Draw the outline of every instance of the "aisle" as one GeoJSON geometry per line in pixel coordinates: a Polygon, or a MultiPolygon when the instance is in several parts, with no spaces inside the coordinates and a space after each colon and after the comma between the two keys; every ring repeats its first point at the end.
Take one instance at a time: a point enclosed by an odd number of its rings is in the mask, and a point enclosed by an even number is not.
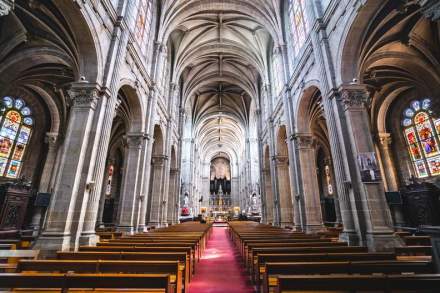
{"type": "Polygon", "coordinates": [[[226,227],[213,227],[213,233],[200,263],[198,264],[195,276],[192,280],[189,289],[190,293],[253,293],[254,289],[250,283],[248,276],[240,262],[240,258],[239,253],[228,238],[226,227]]]}

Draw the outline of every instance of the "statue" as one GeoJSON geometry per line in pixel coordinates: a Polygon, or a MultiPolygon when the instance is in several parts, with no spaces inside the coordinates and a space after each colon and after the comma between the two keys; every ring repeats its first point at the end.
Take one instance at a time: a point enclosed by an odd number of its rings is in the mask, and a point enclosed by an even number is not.
{"type": "Polygon", "coordinates": [[[184,207],[188,208],[189,206],[189,197],[188,193],[185,193],[183,207],[184,207]]]}

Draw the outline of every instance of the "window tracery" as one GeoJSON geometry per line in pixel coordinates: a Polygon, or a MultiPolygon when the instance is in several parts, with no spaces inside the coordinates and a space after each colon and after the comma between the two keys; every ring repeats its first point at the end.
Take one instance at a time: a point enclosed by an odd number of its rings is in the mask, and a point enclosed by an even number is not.
{"type": "Polygon", "coordinates": [[[0,177],[17,178],[21,170],[24,153],[30,138],[34,121],[31,115],[31,111],[30,109],[21,98],[15,98],[7,96],[2,99],[3,105],[0,111],[0,177]]]}
{"type": "Polygon", "coordinates": [[[421,178],[440,175],[440,153],[439,149],[440,129],[440,120],[433,117],[431,109],[431,100],[427,98],[422,100],[416,100],[410,103],[410,107],[404,110],[402,124],[405,138],[410,156],[416,171],[416,177],[421,178]]]}
{"type": "Polygon", "coordinates": [[[148,46],[148,42],[151,29],[151,26],[153,18],[152,0],[141,0],[139,4],[139,11],[136,22],[135,35],[136,40],[141,49],[142,53],[145,53],[148,46]]]}
{"type": "Polygon", "coordinates": [[[307,36],[309,30],[305,10],[305,0],[289,0],[289,15],[291,26],[292,33],[293,37],[293,42],[294,54],[297,55],[304,44],[306,40],[307,36]]]}

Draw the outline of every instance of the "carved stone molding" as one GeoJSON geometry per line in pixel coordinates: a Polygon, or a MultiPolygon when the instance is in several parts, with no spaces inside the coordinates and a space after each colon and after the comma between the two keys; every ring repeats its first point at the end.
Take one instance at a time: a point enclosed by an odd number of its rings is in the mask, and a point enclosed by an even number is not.
{"type": "Polygon", "coordinates": [[[392,142],[391,134],[389,133],[379,133],[378,136],[379,141],[381,146],[384,148],[389,148],[391,146],[392,142]]]}
{"type": "Polygon", "coordinates": [[[153,156],[152,157],[152,164],[156,166],[163,166],[164,162],[168,159],[168,157],[164,155],[155,155],[153,156]]]}
{"type": "Polygon", "coordinates": [[[144,133],[128,133],[128,134],[124,136],[124,138],[129,148],[141,148],[142,144],[142,143],[146,138],[144,133]]]}
{"type": "Polygon", "coordinates": [[[296,133],[298,134],[294,134],[294,139],[296,143],[297,148],[300,149],[313,148],[315,145],[315,139],[312,135],[308,134],[300,134],[296,133]]]}
{"type": "Polygon", "coordinates": [[[79,82],[77,83],[73,83],[71,87],[68,91],[68,95],[73,103],[73,107],[78,108],[88,108],[95,109],[98,101],[100,92],[98,87],[96,84],[85,82],[79,82]]]}
{"type": "Polygon", "coordinates": [[[54,147],[56,146],[58,138],[58,133],[52,132],[47,132],[45,136],[45,144],[46,142],[49,146],[49,148],[54,147]]]}
{"type": "Polygon", "coordinates": [[[288,165],[288,156],[276,155],[278,156],[274,156],[274,160],[277,165],[288,165]]]}
{"type": "Polygon", "coordinates": [[[345,85],[340,88],[340,98],[345,110],[348,110],[358,108],[363,108],[369,105],[370,101],[370,95],[365,85],[351,84],[349,85],[345,85]]]}
{"type": "Polygon", "coordinates": [[[12,0],[0,0],[0,17],[3,16],[8,15],[11,10],[13,9],[14,5],[14,1],[12,0]]]}
{"type": "Polygon", "coordinates": [[[417,4],[421,5],[421,10],[424,16],[432,21],[439,21],[440,19],[440,1],[436,0],[415,0],[417,4]]]}

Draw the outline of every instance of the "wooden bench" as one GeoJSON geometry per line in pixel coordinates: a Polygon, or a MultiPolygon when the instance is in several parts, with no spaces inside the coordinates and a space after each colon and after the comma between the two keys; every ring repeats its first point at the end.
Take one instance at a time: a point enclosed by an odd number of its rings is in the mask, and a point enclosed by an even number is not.
{"type": "Polygon", "coordinates": [[[136,290],[133,292],[160,292],[169,293],[173,292],[171,287],[170,276],[167,274],[75,274],[45,273],[7,273],[5,274],[0,274],[0,288],[12,288],[16,291],[23,292],[42,292],[38,288],[43,289],[50,288],[59,289],[63,292],[71,292],[70,288],[83,288],[89,290],[81,290],[81,292],[94,292],[96,288],[105,289],[115,289],[113,290],[101,290],[98,292],[117,292],[126,291],[131,292],[126,289],[145,289],[143,290],[136,290]]]}
{"type": "Polygon", "coordinates": [[[118,273],[122,272],[125,274],[129,273],[131,274],[135,273],[150,274],[156,273],[165,274],[170,274],[170,281],[175,293],[181,293],[184,288],[187,293],[187,285],[184,280],[185,269],[184,265],[180,265],[179,261],[131,261],[109,260],[21,260],[17,266],[17,272],[53,272],[64,273],[71,272],[84,274],[85,273],[92,273],[96,274],[103,273],[118,273]]]}
{"type": "Polygon", "coordinates": [[[181,267],[184,266],[184,276],[185,288],[186,288],[191,279],[191,274],[190,261],[188,257],[186,252],[167,252],[166,254],[162,253],[154,252],[102,252],[85,251],[81,252],[57,252],[57,259],[62,260],[116,260],[133,261],[131,260],[140,261],[178,261],[181,267]]]}
{"type": "Polygon", "coordinates": [[[385,293],[437,293],[440,286],[440,275],[325,275],[321,276],[305,275],[300,276],[278,276],[277,283],[273,292],[278,293],[300,293],[311,292],[342,293],[372,292],[377,293],[381,292],[385,293]]]}
{"type": "Polygon", "coordinates": [[[392,261],[367,261],[361,262],[340,261],[336,262],[310,262],[274,263],[268,262],[264,265],[264,269],[262,273],[262,279],[260,282],[262,292],[267,293],[273,291],[270,287],[276,287],[278,275],[315,275],[338,274],[372,274],[376,273],[389,274],[414,273],[419,274],[426,274],[433,273],[434,270],[431,262],[417,261],[410,262],[392,261]]]}
{"type": "Polygon", "coordinates": [[[255,268],[254,273],[252,276],[255,283],[259,285],[260,276],[264,271],[264,265],[268,262],[324,262],[347,261],[373,261],[396,260],[396,255],[393,253],[327,253],[305,254],[267,254],[263,253],[257,255],[256,262],[254,265],[255,268]]]}

